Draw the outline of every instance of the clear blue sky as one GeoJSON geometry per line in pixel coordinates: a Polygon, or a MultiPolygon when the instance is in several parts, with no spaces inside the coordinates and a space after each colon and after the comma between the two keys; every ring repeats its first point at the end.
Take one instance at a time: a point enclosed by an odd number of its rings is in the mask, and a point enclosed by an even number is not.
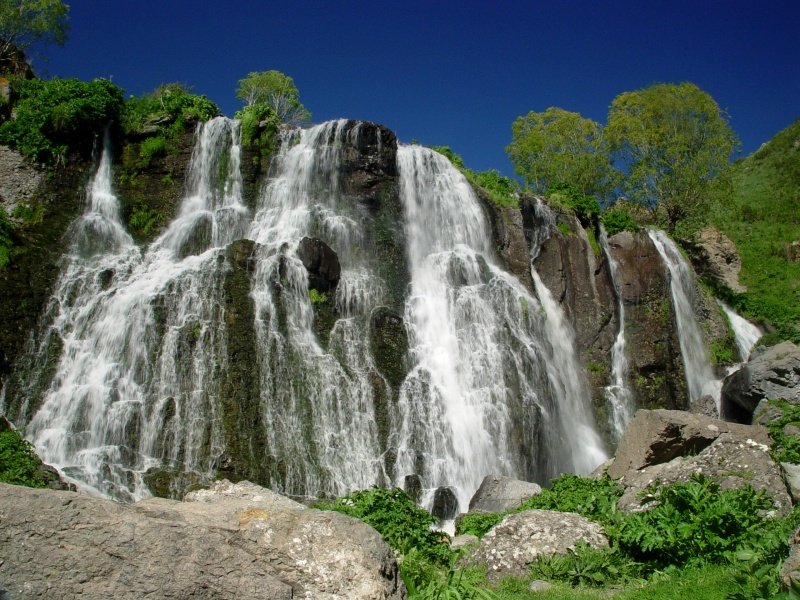
{"type": "Polygon", "coordinates": [[[210,97],[230,116],[241,106],[235,95],[237,81],[251,71],[278,69],[292,76],[315,122],[342,117],[377,121],[394,130],[402,141],[451,146],[475,170],[494,168],[513,174],[503,148],[510,142],[510,124],[519,115],[557,105],[604,123],[609,105],[616,95],[658,82],[692,81],[711,94],[729,114],[731,125],[743,141],[743,154],[749,153],[800,116],[800,1],[738,0],[712,2],[678,0],[513,2],[509,1],[327,1],[285,0],[281,2],[184,0],[66,0],[71,5],[69,38],[65,46],[45,48],[47,60],[34,63],[40,75],[83,78],[109,77],[130,95],[151,91],[161,83],[179,81],[210,97]]]}

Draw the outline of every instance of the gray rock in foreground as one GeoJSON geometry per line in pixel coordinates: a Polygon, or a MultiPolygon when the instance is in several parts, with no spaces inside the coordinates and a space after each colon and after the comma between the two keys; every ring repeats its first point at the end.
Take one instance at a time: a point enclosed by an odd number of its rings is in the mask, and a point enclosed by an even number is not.
{"type": "Polygon", "coordinates": [[[710,417],[681,411],[661,410],[638,410],[629,424],[618,445],[614,460],[608,471],[609,476],[615,479],[623,477],[630,471],[668,462],[677,457],[696,455],[708,447],[723,433],[734,433],[738,438],[752,439],[760,444],[769,445],[769,439],[766,429],[721,421],[710,417]]]}
{"type": "Polygon", "coordinates": [[[514,479],[509,477],[497,475],[487,475],[483,480],[480,486],[471,499],[469,506],[469,512],[502,512],[520,506],[522,502],[541,493],[542,489],[538,484],[514,479]]]}
{"type": "Polygon", "coordinates": [[[210,489],[191,493],[184,502],[154,498],[129,506],[70,492],[39,490],[0,484],[0,583],[14,600],[33,598],[92,598],[125,599],[158,598],[315,599],[404,599],[406,594],[391,550],[371,527],[342,514],[313,510],[245,481],[235,485],[223,480],[210,489]]]}
{"type": "Polygon", "coordinates": [[[721,396],[723,418],[749,423],[756,408],[762,400],[783,399],[794,405],[800,403],[800,347],[787,341],[771,347],[755,355],[737,371],[724,380],[721,396]]]}
{"type": "Polygon", "coordinates": [[[542,510],[529,510],[508,515],[482,538],[479,545],[465,558],[466,562],[485,565],[487,569],[487,577],[491,580],[496,581],[508,576],[525,577],[529,575],[529,566],[540,555],[564,554],[581,540],[596,548],[608,546],[608,541],[600,525],[576,514],[542,510]]]}

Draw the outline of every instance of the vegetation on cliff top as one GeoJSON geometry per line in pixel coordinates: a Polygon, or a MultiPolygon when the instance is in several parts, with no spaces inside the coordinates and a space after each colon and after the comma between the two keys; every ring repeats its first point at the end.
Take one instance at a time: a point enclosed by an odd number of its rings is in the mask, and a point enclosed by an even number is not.
{"type": "Polygon", "coordinates": [[[800,344],[800,119],[778,134],[753,154],[734,163],[730,169],[730,185],[720,186],[716,189],[717,201],[709,220],[734,242],[741,256],[742,267],[739,281],[748,288],[745,294],[727,293],[727,299],[735,309],[752,319],[771,323],[778,330],[764,341],[772,343],[786,338],[800,344]]]}

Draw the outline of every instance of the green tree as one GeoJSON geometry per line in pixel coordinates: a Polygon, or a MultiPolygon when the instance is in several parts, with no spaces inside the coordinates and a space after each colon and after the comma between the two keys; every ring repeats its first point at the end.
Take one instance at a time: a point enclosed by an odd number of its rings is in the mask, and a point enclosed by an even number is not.
{"type": "Polygon", "coordinates": [[[710,95],[689,82],[678,84],[658,84],[639,90],[620,94],[611,104],[605,135],[614,159],[627,172],[622,187],[630,199],[651,209],[658,223],[673,233],[688,235],[704,223],[708,213],[710,185],[726,168],[734,151],[738,146],[738,140],[728,124],[727,116],[710,95]]]}
{"type": "Polygon", "coordinates": [[[68,29],[68,16],[69,6],[58,0],[0,0],[0,64],[16,59],[19,51],[25,52],[31,45],[37,42],[46,42],[61,45],[65,42],[68,29]]]}
{"type": "Polygon", "coordinates": [[[299,100],[299,92],[292,78],[276,70],[271,70],[262,72],[250,72],[247,77],[240,80],[236,95],[245,102],[246,107],[261,105],[270,107],[282,122],[294,124],[301,124],[308,121],[312,116],[299,100]]]}
{"type": "Polygon", "coordinates": [[[526,115],[518,117],[512,124],[512,142],[505,148],[517,172],[534,191],[544,192],[554,185],[569,183],[577,187],[581,193],[604,197],[613,186],[611,176],[613,172],[603,139],[602,128],[599,124],[576,113],[552,106],[543,112],[530,112],[526,115]]]}

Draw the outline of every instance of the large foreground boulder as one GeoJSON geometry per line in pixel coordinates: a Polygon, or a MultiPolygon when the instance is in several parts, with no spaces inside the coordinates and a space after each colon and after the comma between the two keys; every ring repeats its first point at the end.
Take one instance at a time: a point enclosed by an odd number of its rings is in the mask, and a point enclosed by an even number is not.
{"type": "Polygon", "coordinates": [[[608,541],[600,525],[577,514],[543,510],[527,510],[507,516],[481,539],[480,543],[465,560],[467,562],[485,565],[487,569],[487,577],[491,580],[496,581],[508,576],[525,577],[529,574],[529,566],[540,555],[564,554],[581,540],[596,548],[608,546],[608,541]]]}
{"type": "Polygon", "coordinates": [[[629,471],[667,462],[679,456],[696,455],[709,446],[723,433],[734,432],[738,437],[751,438],[766,446],[770,443],[766,429],[725,422],[706,416],[682,411],[660,410],[638,410],[626,429],[618,445],[613,463],[608,470],[609,476],[615,479],[621,478],[629,471]]]}
{"type": "Polygon", "coordinates": [[[651,485],[657,482],[664,484],[689,481],[693,474],[700,473],[717,481],[723,491],[749,485],[758,490],[765,490],[773,497],[777,514],[787,514],[791,509],[792,503],[779,467],[769,454],[769,438],[765,427],[729,423],[703,416],[679,411],[658,410],[654,411],[640,410],[635,415],[619,444],[615,458],[607,473],[623,485],[625,492],[618,505],[620,509],[628,511],[641,509],[640,495],[651,485]]]}
{"type": "Polygon", "coordinates": [[[541,493],[542,489],[538,484],[519,480],[504,476],[496,475],[487,475],[483,480],[480,486],[471,499],[469,505],[469,513],[488,512],[501,512],[518,507],[526,500],[541,493]]]}
{"type": "Polygon", "coordinates": [[[184,502],[154,498],[130,506],[69,492],[39,490],[0,484],[0,584],[14,600],[30,598],[187,598],[288,599],[292,598],[337,599],[401,599],[407,597],[391,550],[374,530],[358,520],[340,514],[314,510],[251,483],[220,481],[211,489],[189,493],[184,502]]]}
{"type": "Polygon", "coordinates": [[[724,418],[741,422],[749,423],[758,404],[763,400],[785,399],[792,404],[800,404],[800,348],[788,340],[756,354],[740,369],[726,378],[722,388],[722,414],[724,418]]]}

